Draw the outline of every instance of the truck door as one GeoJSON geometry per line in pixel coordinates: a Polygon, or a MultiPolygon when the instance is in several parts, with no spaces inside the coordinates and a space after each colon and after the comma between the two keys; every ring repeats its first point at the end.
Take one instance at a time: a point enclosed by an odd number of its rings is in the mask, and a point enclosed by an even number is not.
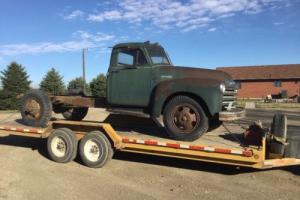
{"type": "Polygon", "coordinates": [[[119,48],[114,53],[114,58],[111,63],[108,80],[108,102],[111,104],[120,105],[139,106],[143,107],[148,105],[151,93],[150,89],[151,79],[151,67],[147,61],[146,57],[142,50],[138,48],[133,49],[131,48],[119,48]]]}

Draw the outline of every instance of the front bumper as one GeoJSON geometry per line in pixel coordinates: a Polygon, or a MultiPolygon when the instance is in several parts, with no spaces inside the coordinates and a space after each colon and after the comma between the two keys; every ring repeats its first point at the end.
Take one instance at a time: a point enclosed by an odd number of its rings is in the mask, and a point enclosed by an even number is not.
{"type": "Polygon", "coordinates": [[[225,111],[221,111],[219,114],[219,120],[222,121],[233,121],[237,120],[242,119],[245,117],[245,109],[241,108],[232,108],[231,110],[225,111]]]}

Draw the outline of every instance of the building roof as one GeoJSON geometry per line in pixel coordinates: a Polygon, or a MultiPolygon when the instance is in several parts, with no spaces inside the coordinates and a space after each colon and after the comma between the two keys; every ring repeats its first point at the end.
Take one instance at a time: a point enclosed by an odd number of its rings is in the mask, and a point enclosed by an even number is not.
{"type": "Polygon", "coordinates": [[[285,65],[274,65],[258,66],[254,66],[232,67],[220,67],[216,69],[219,70],[226,72],[231,75],[234,80],[258,80],[279,79],[300,79],[300,64],[289,64],[285,65]]]}

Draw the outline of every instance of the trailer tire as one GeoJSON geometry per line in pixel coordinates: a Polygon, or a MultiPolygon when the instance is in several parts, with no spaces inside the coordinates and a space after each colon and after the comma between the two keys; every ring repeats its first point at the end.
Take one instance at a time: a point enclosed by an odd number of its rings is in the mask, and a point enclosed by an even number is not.
{"type": "MultiPolygon", "coordinates": [[[[277,114],[274,115],[273,120],[271,126],[271,134],[276,137],[286,141],[287,135],[287,119],[286,115],[277,113],[277,114]]],[[[274,154],[278,154],[282,156],[284,155],[285,146],[286,145],[281,142],[279,142],[275,139],[272,139],[270,143],[270,152],[274,154]]]]}
{"type": "Polygon", "coordinates": [[[52,104],[47,94],[40,90],[29,90],[23,97],[21,102],[21,106],[20,110],[23,122],[27,125],[37,127],[46,127],[52,116],[52,104]]]}
{"type": "Polygon", "coordinates": [[[82,161],[86,166],[94,168],[98,168],[102,167],[112,158],[113,152],[110,141],[107,138],[102,132],[98,131],[94,131],[87,133],[81,140],[79,146],[79,152],[82,161]]]}
{"type": "Polygon", "coordinates": [[[77,139],[75,135],[70,129],[64,128],[60,128],[53,131],[48,138],[47,143],[47,147],[49,155],[52,160],[57,162],[60,163],[66,163],[71,161],[75,159],[76,155],[77,155],[78,143],[77,139]]]}
{"type": "Polygon", "coordinates": [[[68,120],[79,121],[80,121],[87,115],[88,111],[88,107],[73,107],[75,108],[71,108],[62,113],[63,117],[68,120]]]}
{"type": "Polygon", "coordinates": [[[60,130],[65,131],[71,138],[73,142],[74,146],[73,150],[73,154],[71,160],[72,161],[76,158],[78,151],[78,141],[76,137],[76,135],[71,129],[67,128],[60,128],[60,130]]]}
{"type": "Polygon", "coordinates": [[[209,125],[209,121],[207,116],[200,104],[193,99],[187,96],[176,96],[169,101],[166,106],[163,113],[163,118],[165,126],[167,132],[170,137],[176,140],[188,141],[192,141],[197,139],[203,135],[208,129],[209,125]]]}

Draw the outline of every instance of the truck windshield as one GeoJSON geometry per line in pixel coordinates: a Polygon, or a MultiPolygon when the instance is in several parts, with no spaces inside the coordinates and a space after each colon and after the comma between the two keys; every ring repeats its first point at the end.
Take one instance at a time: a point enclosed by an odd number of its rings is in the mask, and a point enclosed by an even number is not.
{"type": "Polygon", "coordinates": [[[153,64],[163,64],[170,65],[170,62],[167,55],[166,54],[163,48],[159,47],[148,47],[147,49],[150,57],[152,61],[153,64]]]}

